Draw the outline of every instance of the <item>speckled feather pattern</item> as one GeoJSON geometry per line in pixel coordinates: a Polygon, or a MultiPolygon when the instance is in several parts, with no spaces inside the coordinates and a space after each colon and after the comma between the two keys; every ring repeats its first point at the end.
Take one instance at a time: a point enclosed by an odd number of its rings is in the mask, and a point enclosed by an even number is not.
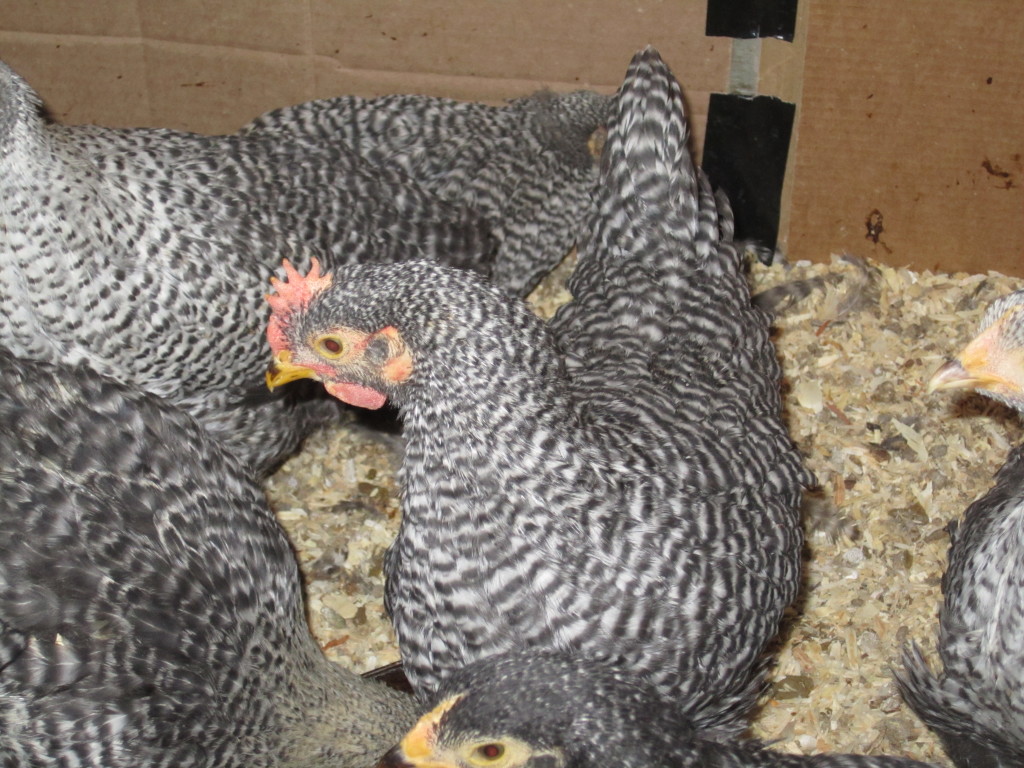
{"type": "Polygon", "coordinates": [[[779,367],[768,337],[768,317],[752,307],[726,218],[689,159],[679,86],[654,52],[646,52],[631,65],[607,138],[601,182],[582,242],[571,304],[546,325],[523,306],[469,275],[422,263],[337,270],[331,287],[288,321],[293,350],[306,356],[305,340],[329,328],[344,327],[370,332],[391,325],[401,333],[413,356],[413,374],[399,387],[376,380],[354,382],[384,389],[402,412],[405,439],[402,528],[387,560],[387,598],[407,673],[422,694],[430,694],[444,677],[475,659],[520,647],[563,648],[611,660],[651,680],[663,694],[682,701],[699,727],[737,729],[757,694],[760,657],[797,590],[802,539],[797,512],[803,486],[811,481],[780,421],[779,367]]]}
{"type": "Polygon", "coordinates": [[[6,768],[64,766],[107,768],[309,766],[368,768],[412,720],[412,701],[326,661],[305,623],[298,571],[289,542],[242,465],[208,437],[196,421],[152,395],[133,391],[82,366],[56,366],[18,359],[0,351],[0,646],[0,760],[6,768]]]}
{"type": "MultiPolygon", "coordinates": [[[[714,199],[689,160],[679,87],[658,62],[643,56],[630,68],[608,136],[599,191],[569,289],[575,298],[550,324],[558,355],[476,385],[497,399],[488,433],[476,437],[464,414],[444,413],[439,390],[407,420],[406,518],[390,564],[389,596],[403,657],[425,689],[462,662],[519,645],[572,647],[588,655],[614,658],[652,679],[664,693],[687,701],[694,717],[707,726],[730,724],[753,700],[752,672],[798,586],[801,538],[796,509],[807,477],[779,418],[779,371],[763,314],[752,308],[736,251],[719,234],[714,199]],[[439,451],[433,428],[457,420],[463,428],[439,451]],[[553,383],[539,392],[533,383],[546,378],[553,383]]],[[[499,329],[494,335],[541,353],[550,345],[499,329]]]]}
{"type": "Polygon", "coordinates": [[[560,753],[562,761],[538,759],[527,766],[562,765],[585,768],[614,765],[623,768],[709,768],[927,768],[927,764],[904,758],[849,755],[796,756],[777,753],[755,742],[716,742],[703,739],[679,711],[659,700],[657,694],[636,677],[582,659],[525,652],[516,652],[479,661],[446,679],[435,699],[439,702],[458,695],[463,697],[441,720],[435,742],[439,750],[452,749],[462,744],[519,739],[539,752],[546,750],[560,753]]]}
{"type": "MultiPolygon", "coordinates": [[[[978,334],[982,333],[1010,312],[1018,310],[1024,303],[1024,291],[1015,291],[996,300],[986,309],[978,330],[978,334]]],[[[1000,335],[1000,339],[1006,348],[1024,348],[1024,322],[1017,321],[1005,325],[1003,331],[1000,335]]]]}
{"type": "Polygon", "coordinates": [[[932,673],[918,648],[908,650],[904,656],[904,668],[899,676],[904,696],[919,717],[941,736],[947,752],[960,768],[1007,768],[1024,765],[1024,447],[1017,447],[999,471],[993,489],[971,505],[953,531],[947,569],[943,579],[944,604],[941,611],[938,648],[942,666],[941,675],[932,673]]]}
{"type": "Polygon", "coordinates": [[[312,142],[343,141],[375,166],[397,169],[438,198],[471,206],[489,222],[499,243],[493,271],[494,282],[524,296],[574,245],[598,170],[588,142],[605,124],[614,98],[586,91],[563,94],[542,92],[499,107],[412,95],[397,95],[368,100],[349,96],[310,102],[274,111],[252,122],[245,132],[251,136],[265,136],[288,142],[312,142]]]}
{"type": "MultiPolygon", "coordinates": [[[[262,384],[267,350],[262,330],[266,315],[262,297],[283,256],[304,268],[315,254],[327,265],[428,258],[491,275],[498,244],[493,224],[471,207],[491,183],[481,177],[471,201],[451,194],[445,200],[411,178],[401,167],[370,162],[338,136],[296,137],[257,134],[211,137],[154,129],[121,130],[53,124],[40,115],[36,94],[14,73],[0,62],[0,301],[6,309],[0,320],[0,342],[21,356],[64,363],[87,362],[99,371],[127,381],[181,405],[262,474],[292,452],[309,429],[336,416],[336,405],[307,388],[270,395],[262,384]]],[[[551,201],[560,212],[541,237],[555,237],[552,229],[566,225],[558,244],[574,239],[581,208],[574,197],[551,201]]],[[[439,113],[433,101],[412,99],[386,112],[387,119],[409,125],[439,113]]],[[[500,178],[503,185],[532,189],[528,197],[543,208],[548,182],[532,186],[526,179],[500,178]]],[[[354,106],[349,116],[359,124],[374,123],[376,106],[369,102],[354,106]]],[[[545,173],[550,167],[533,168],[530,157],[518,157],[500,170],[545,173]]],[[[494,146],[481,139],[481,152],[532,151],[536,146],[494,146]]],[[[369,130],[361,135],[363,151],[373,141],[369,130]]]]}

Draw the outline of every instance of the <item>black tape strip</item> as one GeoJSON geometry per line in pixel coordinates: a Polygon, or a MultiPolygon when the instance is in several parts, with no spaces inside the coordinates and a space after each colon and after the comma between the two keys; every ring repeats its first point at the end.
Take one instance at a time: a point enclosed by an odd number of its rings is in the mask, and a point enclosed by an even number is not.
{"type": "Polygon", "coordinates": [[[777,242],[782,189],[796,105],[771,97],[748,97],[726,94],[711,94],[702,165],[713,186],[726,191],[735,213],[736,238],[754,240],[773,250],[777,242]]]}
{"type": "Polygon", "coordinates": [[[797,0],[708,0],[706,22],[706,35],[739,38],[773,37],[792,42],[796,23],[797,0]]]}

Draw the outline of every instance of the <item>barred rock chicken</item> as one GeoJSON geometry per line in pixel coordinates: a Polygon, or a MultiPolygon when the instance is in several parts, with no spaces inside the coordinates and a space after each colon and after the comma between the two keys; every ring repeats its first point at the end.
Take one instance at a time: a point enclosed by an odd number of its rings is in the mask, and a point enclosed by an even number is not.
{"type": "Polygon", "coordinates": [[[1024,291],[1018,291],[995,300],[985,312],[977,336],[955,357],[942,366],[929,382],[929,391],[952,389],[973,389],[1024,414],[1024,291]]]}
{"type": "Polygon", "coordinates": [[[520,651],[480,660],[448,677],[434,699],[435,705],[381,762],[381,768],[564,768],[597,768],[607,766],[622,768],[911,768],[927,768],[925,763],[903,758],[848,755],[797,756],[773,752],[757,742],[714,742],[701,737],[673,706],[668,706],[640,680],[588,660],[520,651]]]}
{"type": "Polygon", "coordinates": [[[156,397],[129,389],[82,366],[54,365],[17,359],[0,351],[0,644],[0,762],[7,768],[58,766],[133,768],[370,766],[414,722],[413,699],[347,672],[326,659],[305,624],[297,563],[284,533],[240,463],[215,443],[193,419],[156,397]]]}
{"type": "MultiPolygon", "coordinates": [[[[968,507],[963,520],[952,528],[947,570],[943,578],[944,602],[940,616],[938,650],[943,669],[939,675],[932,673],[917,648],[905,652],[901,682],[905,698],[922,720],[939,735],[948,754],[960,768],[1006,768],[1024,765],[1024,445],[1014,449],[996,476],[995,487],[968,507]]],[[[997,300],[985,314],[980,334],[954,359],[939,369],[930,383],[930,389],[972,388],[1024,412],[1024,291],[997,300]]]]}
{"type": "Polygon", "coordinates": [[[586,91],[565,94],[543,92],[515,100],[503,108],[415,95],[394,95],[370,100],[349,96],[309,102],[271,112],[250,124],[244,133],[290,142],[321,144],[343,141],[374,165],[397,169],[443,200],[469,205],[487,219],[500,243],[492,279],[524,296],[575,244],[579,221],[586,210],[596,174],[594,156],[613,98],[586,91]]]}
{"type": "MultiPolygon", "coordinates": [[[[0,342],[21,356],[64,364],[86,361],[96,369],[168,398],[189,411],[261,474],[292,452],[309,429],[337,415],[337,403],[296,391],[272,398],[261,384],[266,348],[262,333],[262,291],[284,254],[306,266],[315,252],[329,264],[428,258],[489,273],[498,243],[492,230],[512,224],[486,221],[463,201],[442,201],[398,169],[371,163],[339,141],[294,141],[278,136],[205,136],[153,129],[120,130],[51,124],[40,113],[35,92],[11,70],[0,63],[0,299],[6,310],[0,321],[0,342]]],[[[566,211],[575,198],[542,199],[551,177],[536,185],[524,177],[492,181],[530,189],[538,202],[561,210],[559,221],[581,216],[582,208],[566,211]]],[[[517,157],[509,172],[532,170],[530,157],[517,157]]],[[[563,174],[573,184],[584,184],[574,166],[563,174]]],[[[578,119],[590,126],[594,115],[583,109],[578,119]]],[[[514,151],[541,151],[531,145],[514,151]]],[[[567,106],[566,125],[574,124],[567,106]]]]}
{"type": "Polygon", "coordinates": [[[706,179],[690,163],[679,87],[655,50],[639,52],[622,87],[604,151],[600,186],[570,288],[575,299],[549,325],[475,276],[427,263],[355,267],[302,276],[291,266],[287,282],[276,282],[268,333],[274,356],[267,382],[272,386],[312,376],[333,395],[361,407],[377,408],[390,397],[402,415],[406,446],[401,473],[404,521],[386,562],[386,595],[407,673],[421,697],[431,694],[443,678],[475,659],[521,647],[568,649],[649,676],[661,693],[687,701],[697,725],[732,730],[756,695],[759,661],[799,583],[801,536],[797,511],[803,485],[811,482],[780,420],[779,367],[769,339],[767,317],[752,307],[728,220],[721,220],[706,179]]]}

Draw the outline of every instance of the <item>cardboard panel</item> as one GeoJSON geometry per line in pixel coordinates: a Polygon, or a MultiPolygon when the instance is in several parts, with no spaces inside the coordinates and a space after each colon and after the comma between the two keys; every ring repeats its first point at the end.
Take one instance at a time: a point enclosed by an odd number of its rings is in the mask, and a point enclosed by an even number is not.
{"type": "Polygon", "coordinates": [[[700,151],[709,95],[726,87],[731,43],[728,39],[703,37],[705,0],[655,0],[639,5],[631,0],[605,0],[600,9],[535,0],[481,5],[473,0],[408,2],[397,0],[229,0],[213,3],[202,0],[99,0],[93,2],[6,0],[0,3],[0,56],[30,81],[61,120],[122,126],[151,125],[207,132],[232,131],[256,115],[273,108],[310,99],[348,93],[371,96],[400,91],[498,103],[546,87],[561,91],[587,87],[611,93],[618,85],[633,52],[649,42],[657,45],[683,82],[690,106],[696,151],[700,151]]]}
{"type": "MultiPolygon", "coordinates": [[[[84,35],[102,37],[135,37],[141,34],[137,0],[27,0],[1,0],[0,5],[0,30],[53,34],[84,35]]],[[[6,58],[6,51],[0,48],[0,57],[6,58]]]]}
{"type": "Polygon", "coordinates": [[[680,76],[700,89],[713,90],[724,84],[729,53],[728,41],[704,38],[705,0],[651,0],[640,5],[632,0],[604,0],[600,5],[526,0],[480,3],[476,0],[447,0],[443,2],[408,2],[404,0],[311,0],[312,15],[318,22],[312,31],[316,53],[333,57],[349,69],[403,71],[512,80],[574,82],[582,86],[617,86],[633,52],[647,43],[656,45],[669,62],[680,68],[680,76]]]}
{"type": "Polygon", "coordinates": [[[307,59],[242,50],[144,41],[138,38],[117,39],[70,36],[14,34],[0,31],[0,50],[5,61],[37,90],[53,117],[65,123],[92,123],[118,127],[153,126],[212,133],[232,132],[253,117],[273,107],[311,97],[313,79],[307,59]]]}
{"type": "Polygon", "coordinates": [[[272,108],[313,98],[313,75],[309,58],[259,52],[245,49],[152,42],[144,45],[147,91],[152,94],[148,124],[207,133],[225,133],[234,131],[254,117],[272,108]]]}
{"type": "Polygon", "coordinates": [[[918,268],[979,271],[995,269],[1024,275],[1024,132],[1024,46],[1024,19],[1015,0],[936,4],[927,0],[905,0],[897,6],[883,0],[854,0],[832,3],[811,2],[793,184],[788,251],[792,257],[819,259],[831,252],[849,252],[918,268]]]}
{"type": "Polygon", "coordinates": [[[120,39],[0,32],[0,56],[35,88],[56,120],[68,123],[92,123],[115,126],[151,125],[150,95],[146,80],[143,47],[137,38],[120,39]]]}
{"type": "MultiPolygon", "coordinates": [[[[310,30],[313,25],[308,3],[300,1],[286,2],[279,0],[248,0],[232,2],[203,0],[136,0],[139,10],[141,32],[147,39],[299,55],[311,53],[310,30]]],[[[340,7],[348,4],[335,2],[340,7]]]]}

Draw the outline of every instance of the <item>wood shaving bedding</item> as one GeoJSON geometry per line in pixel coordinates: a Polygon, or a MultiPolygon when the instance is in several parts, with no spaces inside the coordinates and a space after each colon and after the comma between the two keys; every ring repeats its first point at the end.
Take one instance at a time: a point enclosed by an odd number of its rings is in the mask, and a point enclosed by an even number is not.
{"type": "MultiPolygon", "coordinates": [[[[997,275],[935,274],[834,257],[830,264],[754,265],[750,280],[755,293],[778,286],[775,340],[784,372],[784,402],[791,433],[821,485],[808,497],[805,514],[808,531],[804,590],[781,637],[771,687],[750,732],[784,751],[807,754],[825,751],[904,755],[948,765],[936,740],[903,703],[890,674],[905,643],[915,641],[932,652],[948,538],[944,527],[987,489],[1008,451],[1024,434],[1015,413],[978,395],[925,394],[930,374],[972,335],[988,302],[1024,286],[1024,280],[997,275]]],[[[267,484],[272,503],[295,545],[306,581],[310,624],[330,659],[360,672],[398,660],[397,647],[383,608],[383,551],[398,532],[399,510],[394,475],[399,459],[397,442],[372,433],[352,422],[318,433],[267,484]]],[[[570,257],[530,298],[539,314],[547,318],[568,297],[563,284],[574,262],[570,257]]]]}

